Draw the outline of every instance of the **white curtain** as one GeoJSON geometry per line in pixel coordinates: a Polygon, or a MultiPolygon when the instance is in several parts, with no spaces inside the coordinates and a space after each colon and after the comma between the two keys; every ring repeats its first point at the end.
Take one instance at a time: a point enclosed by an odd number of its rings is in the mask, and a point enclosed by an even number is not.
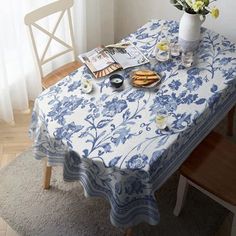
{"type": "MultiPolygon", "coordinates": [[[[27,28],[24,23],[24,17],[28,12],[55,1],[55,0],[9,0],[1,2],[0,15],[0,121],[3,120],[14,125],[14,110],[25,112],[29,110],[29,100],[33,100],[41,93],[41,83],[38,69],[36,65],[27,28]]],[[[112,43],[113,39],[113,0],[74,0],[74,6],[72,12],[74,27],[75,40],[78,54],[101,44],[112,43]]],[[[64,32],[66,25],[59,30],[60,37],[65,37],[64,32]]],[[[43,42],[45,41],[43,37],[39,35],[38,39],[43,42]]],[[[58,64],[52,64],[48,66],[52,69],[58,64]]],[[[48,25],[54,26],[54,22],[47,22],[48,25]]],[[[59,61],[59,65],[64,60],[69,60],[65,58],[59,61]]],[[[56,45],[50,49],[52,50],[56,49],[56,45]]]]}
{"type": "Polygon", "coordinates": [[[14,123],[13,113],[13,109],[24,111],[28,110],[28,99],[34,99],[41,90],[40,80],[33,62],[32,55],[28,43],[28,39],[23,21],[25,12],[27,10],[28,4],[20,2],[16,0],[9,0],[1,3],[0,14],[0,27],[1,31],[0,36],[0,119],[1,119],[10,123],[14,123]]]}

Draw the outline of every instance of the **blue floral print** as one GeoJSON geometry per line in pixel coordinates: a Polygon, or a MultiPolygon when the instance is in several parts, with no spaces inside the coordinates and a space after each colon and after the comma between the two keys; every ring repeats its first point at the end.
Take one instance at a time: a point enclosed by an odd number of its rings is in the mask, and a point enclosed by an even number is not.
{"type": "Polygon", "coordinates": [[[128,177],[128,178],[124,185],[125,191],[128,195],[137,194],[142,193],[144,190],[145,185],[143,185],[141,180],[137,178],[133,177],[128,177]]]}
{"type": "Polygon", "coordinates": [[[203,83],[201,77],[189,76],[187,80],[187,84],[183,86],[185,86],[190,92],[196,91],[202,84],[203,83]]]}
{"type": "Polygon", "coordinates": [[[94,79],[86,66],[81,67],[53,86],[43,91],[35,101],[30,130],[31,136],[34,140],[33,151],[36,158],[41,159],[47,156],[50,165],[64,164],[64,179],[68,181],[80,180],[87,194],[91,196],[102,196],[109,200],[111,207],[110,219],[115,226],[124,228],[145,221],[152,224],[157,224],[160,218],[154,193],[181,164],[195,147],[215,126],[235,103],[236,99],[236,45],[223,37],[205,28],[201,29],[202,38],[198,51],[194,53],[195,63],[189,69],[182,66],[180,57],[175,57],[163,63],[155,60],[155,47],[161,36],[161,29],[164,25],[167,29],[167,37],[174,42],[178,39],[178,23],[174,21],[152,20],[132,34],[126,37],[123,41],[132,41],[144,55],[151,59],[149,64],[143,67],[156,71],[161,77],[161,84],[151,89],[134,88],[131,84],[130,77],[133,68],[118,72],[125,78],[123,90],[115,90],[111,88],[109,78],[94,79]],[[157,113],[161,110],[165,110],[167,117],[167,125],[166,129],[160,129],[156,123],[157,113]],[[93,84],[93,91],[89,94],[81,93],[81,78],[91,80],[93,84]]]}
{"type": "Polygon", "coordinates": [[[71,92],[77,89],[77,88],[81,86],[81,81],[74,81],[73,83],[68,86],[68,92],[71,92]]]}
{"type": "Polygon", "coordinates": [[[127,100],[130,102],[134,102],[139,100],[140,99],[144,97],[144,95],[145,95],[143,90],[135,90],[135,91],[131,93],[127,96],[127,100]]]}
{"type": "Polygon", "coordinates": [[[78,132],[83,129],[83,126],[79,125],[75,125],[75,124],[76,123],[72,122],[68,124],[56,129],[56,131],[54,133],[56,139],[60,139],[60,140],[64,138],[67,139],[69,139],[74,133],[78,132]]]}
{"type": "Polygon", "coordinates": [[[107,101],[102,112],[103,115],[107,117],[114,117],[117,113],[121,113],[123,110],[127,108],[127,104],[125,100],[118,100],[117,96],[116,98],[113,98],[112,101],[107,101]]]}
{"type": "Polygon", "coordinates": [[[149,158],[145,155],[138,154],[136,155],[135,155],[132,157],[130,159],[127,163],[127,168],[130,169],[140,169],[144,168],[147,163],[148,159],[149,158]]]}
{"type": "Polygon", "coordinates": [[[181,84],[181,82],[177,80],[173,80],[170,84],[167,85],[173,90],[178,90],[181,84]]]}

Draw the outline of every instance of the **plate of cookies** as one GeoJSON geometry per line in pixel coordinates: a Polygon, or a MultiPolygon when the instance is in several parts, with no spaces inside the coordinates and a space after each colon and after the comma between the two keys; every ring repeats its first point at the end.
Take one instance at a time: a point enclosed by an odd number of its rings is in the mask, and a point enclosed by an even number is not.
{"type": "Polygon", "coordinates": [[[160,75],[155,72],[156,71],[146,70],[136,70],[138,71],[134,71],[131,76],[131,82],[133,86],[141,88],[152,88],[156,86],[160,83],[161,79],[160,75]]]}

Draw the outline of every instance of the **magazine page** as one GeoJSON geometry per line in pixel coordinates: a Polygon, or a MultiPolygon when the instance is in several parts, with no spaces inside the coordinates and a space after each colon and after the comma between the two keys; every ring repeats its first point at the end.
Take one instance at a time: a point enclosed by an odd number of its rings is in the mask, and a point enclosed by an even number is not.
{"type": "Polygon", "coordinates": [[[115,63],[115,62],[113,59],[105,49],[101,47],[98,47],[86,53],[82,54],[79,56],[80,60],[88,66],[92,72],[95,72],[100,71],[106,68],[115,63]]]}
{"type": "Polygon", "coordinates": [[[110,54],[117,63],[120,64],[123,69],[124,69],[141,65],[148,63],[149,61],[139,50],[137,47],[130,42],[125,42],[123,43],[116,44],[114,45],[110,45],[106,46],[107,49],[110,54]]]}
{"type": "Polygon", "coordinates": [[[117,44],[109,45],[105,47],[98,47],[86,53],[79,55],[79,59],[86,64],[95,77],[96,78],[100,78],[108,75],[119,69],[124,69],[141,65],[148,63],[150,61],[130,42],[125,42],[117,44]]]}

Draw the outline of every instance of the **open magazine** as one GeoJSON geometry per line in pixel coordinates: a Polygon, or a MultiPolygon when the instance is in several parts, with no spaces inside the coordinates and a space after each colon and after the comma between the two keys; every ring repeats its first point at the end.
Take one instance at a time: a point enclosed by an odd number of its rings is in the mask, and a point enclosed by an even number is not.
{"type": "Polygon", "coordinates": [[[139,50],[136,46],[129,42],[118,43],[120,44],[109,45],[105,47],[98,47],[86,53],[79,55],[79,59],[86,64],[95,77],[95,78],[99,78],[107,75],[119,69],[124,69],[141,65],[148,63],[149,61],[139,50]]]}

